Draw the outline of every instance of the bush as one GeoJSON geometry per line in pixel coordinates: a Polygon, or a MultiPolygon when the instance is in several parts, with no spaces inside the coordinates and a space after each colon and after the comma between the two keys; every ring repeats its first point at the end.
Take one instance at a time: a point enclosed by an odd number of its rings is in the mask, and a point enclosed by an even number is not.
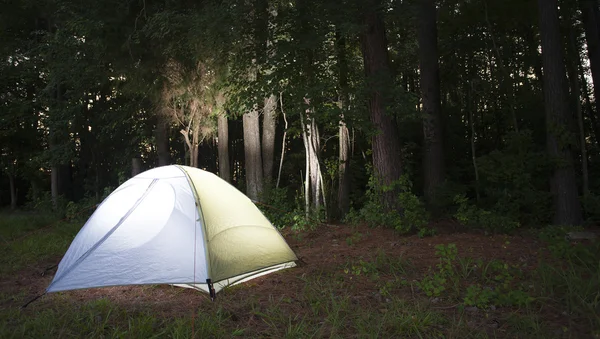
{"type": "Polygon", "coordinates": [[[494,233],[509,233],[520,227],[520,223],[514,220],[508,215],[498,213],[494,211],[489,211],[470,204],[468,198],[464,195],[459,195],[455,197],[455,201],[458,206],[458,209],[454,216],[459,221],[464,225],[471,228],[476,229],[480,228],[487,232],[494,233]]]}
{"type": "Polygon", "coordinates": [[[366,195],[367,200],[363,208],[358,211],[352,209],[346,217],[346,221],[355,224],[360,222],[364,222],[371,227],[376,227],[380,226],[391,227],[402,233],[406,233],[414,231],[418,231],[420,236],[432,235],[433,231],[427,228],[429,216],[422,201],[411,191],[412,184],[407,175],[403,175],[402,177],[390,185],[386,186],[381,186],[373,176],[370,178],[366,195]],[[391,212],[385,212],[380,200],[381,193],[393,190],[399,190],[398,201],[403,210],[403,213],[391,212]]]}

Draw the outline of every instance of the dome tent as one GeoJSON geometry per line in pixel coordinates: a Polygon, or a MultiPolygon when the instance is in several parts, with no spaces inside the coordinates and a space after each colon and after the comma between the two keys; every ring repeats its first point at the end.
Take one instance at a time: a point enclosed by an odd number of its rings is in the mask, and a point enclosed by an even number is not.
{"type": "Polygon", "coordinates": [[[214,298],[215,294],[225,287],[282,269],[295,266],[296,256],[275,227],[264,216],[251,200],[231,185],[212,173],[186,166],[170,165],[152,169],[137,175],[122,184],[107,197],[88,220],[77,235],[59,264],[55,276],[45,292],[52,292],[97,287],[144,284],[170,284],[197,289],[209,293],[214,298]]]}

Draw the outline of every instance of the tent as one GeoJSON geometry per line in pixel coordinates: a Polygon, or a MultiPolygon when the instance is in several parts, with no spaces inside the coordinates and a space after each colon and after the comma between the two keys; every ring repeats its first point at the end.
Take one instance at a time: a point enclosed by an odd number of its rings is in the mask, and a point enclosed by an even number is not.
{"type": "Polygon", "coordinates": [[[168,284],[192,288],[209,293],[212,298],[225,287],[285,268],[293,267],[297,258],[276,228],[269,222],[251,200],[231,185],[214,174],[192,167],[170,165],[152,169],[135,176],[121,185],[107,197],[88,220],[76,236],[59,264],[55,276],[45,292],[52,292],[97,287],[142,284],[168,284]]]}

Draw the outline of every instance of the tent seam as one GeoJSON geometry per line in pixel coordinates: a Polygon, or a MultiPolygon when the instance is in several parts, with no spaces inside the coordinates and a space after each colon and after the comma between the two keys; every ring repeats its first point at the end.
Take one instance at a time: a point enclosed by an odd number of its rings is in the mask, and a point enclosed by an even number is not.
{"type": "Polygon", "coordinates": [[[62,273],[60,277],[54,279],[54,280],[48,287],[45,291],[49,291],[51,287],[60,281],[78,266],[94,251],[108,239],[125,221],[141,203],[147,196],[155,184],[159,179],[154,179],[149,185],[144,193],[111,230],[77,259],[73,264],[66,269],[64,273],[62,273]]]}
{"type": "MultiPolygon", "coordinates": [[[[184,174],[192,190],[195,202],[200,219],[201,223],[200,227],[202,232],[203,237],[206,266],[207,279],[211,279],[211,274],[210,255],[208,249],[208,241],[206,229],[206,225],[202,207],[199,196],[198,197],[197,189],[193,181],[183,166],[179,165],[176,165],[184,174]]],[[[196,243],[194,243],[194,250],[196,247],[196,243]]]]}

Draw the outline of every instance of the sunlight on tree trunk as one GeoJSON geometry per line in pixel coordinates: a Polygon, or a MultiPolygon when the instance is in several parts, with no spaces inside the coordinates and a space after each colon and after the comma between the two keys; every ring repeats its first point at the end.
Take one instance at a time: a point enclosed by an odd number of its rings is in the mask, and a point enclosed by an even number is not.
{"type": "Polygon", "coordinates": [[[592,0],[579,0],[585,32],[589,62],[592,76],[594,91],[594,96],[596,103],[596,117],[600,117],[600,31],[600,18],[598,14],[598,1],[592,0]]]}

